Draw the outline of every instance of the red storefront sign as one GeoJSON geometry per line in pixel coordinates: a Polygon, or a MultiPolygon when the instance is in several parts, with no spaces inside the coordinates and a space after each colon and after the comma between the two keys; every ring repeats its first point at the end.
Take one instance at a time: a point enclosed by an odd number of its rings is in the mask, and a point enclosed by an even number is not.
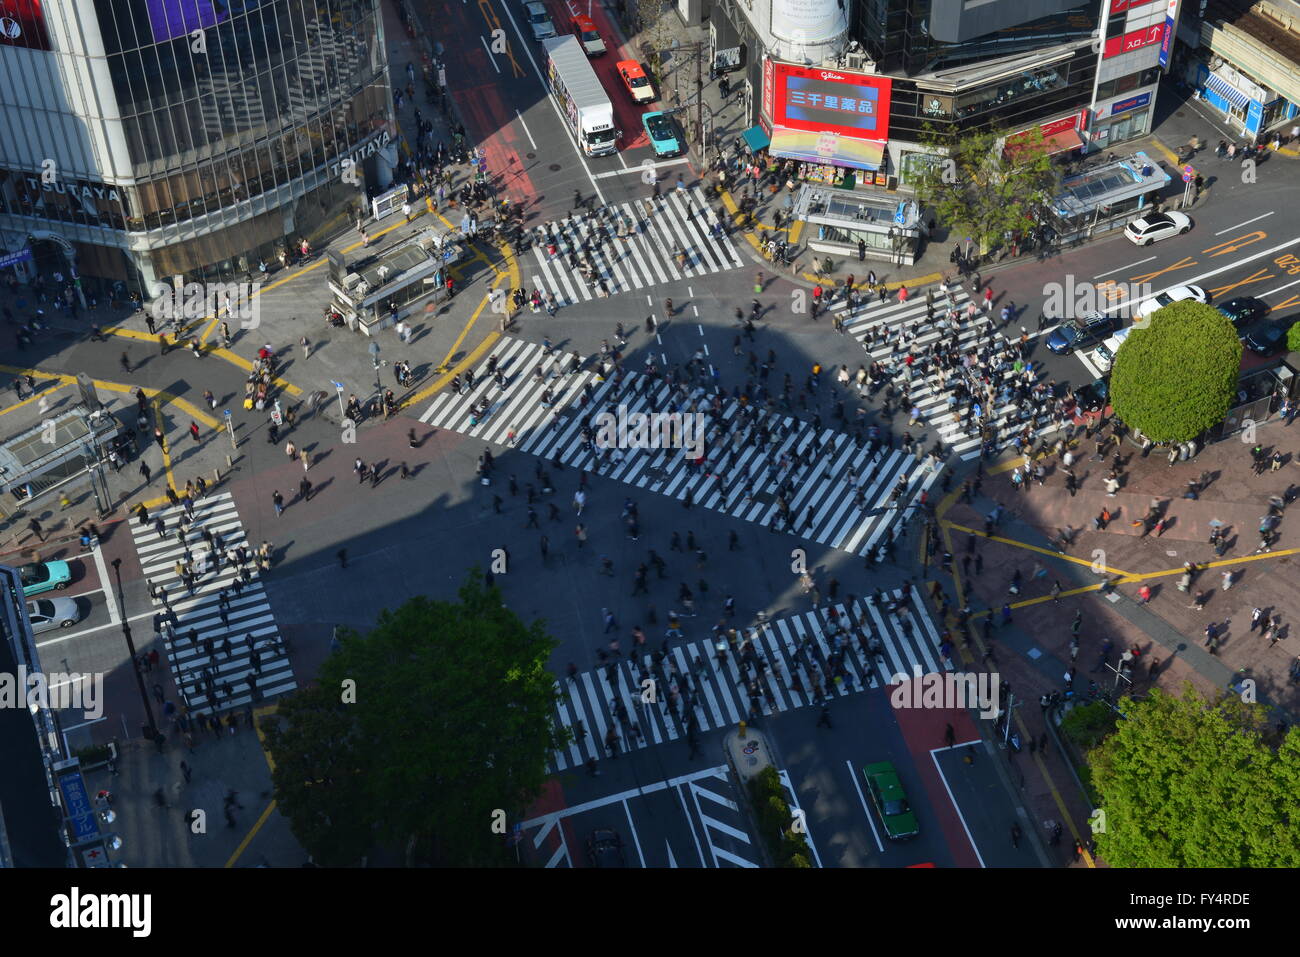
{"type": "Polygon", "coordinates": [[[1132,51],[1153,44],[1160,44],[1164,36],[1165,24],[1159,23],[1143,29],[1107,39],[1103,49],[1103,58],[1108,58],[1132,51]]]}

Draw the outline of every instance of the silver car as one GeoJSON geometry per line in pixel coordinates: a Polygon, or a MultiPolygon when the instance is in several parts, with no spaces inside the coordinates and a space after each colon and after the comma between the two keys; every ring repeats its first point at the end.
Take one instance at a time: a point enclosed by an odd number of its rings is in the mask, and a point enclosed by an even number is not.
{"type": "Polygon", "coordinates": [[[83,618],[77,601],[73,598],[57,597],[58,598],[38,599],[27,602],[27,613],[32,626],[33,634],[40,634],[47,631],[71,627],[83,618]]]}
{"type": "Polygon", "coordinates": [[[557,32],[550,16],[544,4],[535,0],[524,5],[525,12],[533,33],[534,39],[538,41],[557,36],[557,32]]]}

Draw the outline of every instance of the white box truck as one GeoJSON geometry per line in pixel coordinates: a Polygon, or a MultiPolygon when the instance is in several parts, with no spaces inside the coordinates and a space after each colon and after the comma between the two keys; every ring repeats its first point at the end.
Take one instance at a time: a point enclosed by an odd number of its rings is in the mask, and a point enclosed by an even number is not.
{"type": "Polygon", "coordinates": [[[589,156],[611,155],[617,152],[617,141],[622,132],[615,128],[613,107],[606,92],[595,73],[578,38],[571,35],[542,40],[547,59],[546,69],[549,84],[570,129],[582,150],[589,156]]]}

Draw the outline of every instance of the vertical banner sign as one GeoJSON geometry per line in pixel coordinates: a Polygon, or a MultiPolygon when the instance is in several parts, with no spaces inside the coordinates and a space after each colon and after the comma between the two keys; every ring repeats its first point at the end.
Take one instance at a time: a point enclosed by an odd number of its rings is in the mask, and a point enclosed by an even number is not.
{"type": "Polygon", "coordinates": [[[771,122],[775,122],[774,105],[774,93],[775,71],[774,61],[769,57],[764,59],[763,70],[762,101],[762,112],[771,122]]]}
{"type": "Polygon", "coordinates": [[[1175,29],[1175,25],[1178,12],[1179,0],[1167,0],[1165,25],[1158,61],[1161,68],[1168,68],[1175,29]]]}

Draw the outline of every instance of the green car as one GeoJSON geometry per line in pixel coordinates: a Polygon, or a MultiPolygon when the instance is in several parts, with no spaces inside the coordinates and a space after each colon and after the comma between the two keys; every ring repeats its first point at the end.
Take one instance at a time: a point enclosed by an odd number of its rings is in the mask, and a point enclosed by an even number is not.
{"type": "Polygon", "coordinates": [[[916,817],[911,809],[894,766],[888,760],[868,765],[863,769],[871,799],[881,817],[888,836],[896,840],[912,837],[920,832],[916,817]]]}

